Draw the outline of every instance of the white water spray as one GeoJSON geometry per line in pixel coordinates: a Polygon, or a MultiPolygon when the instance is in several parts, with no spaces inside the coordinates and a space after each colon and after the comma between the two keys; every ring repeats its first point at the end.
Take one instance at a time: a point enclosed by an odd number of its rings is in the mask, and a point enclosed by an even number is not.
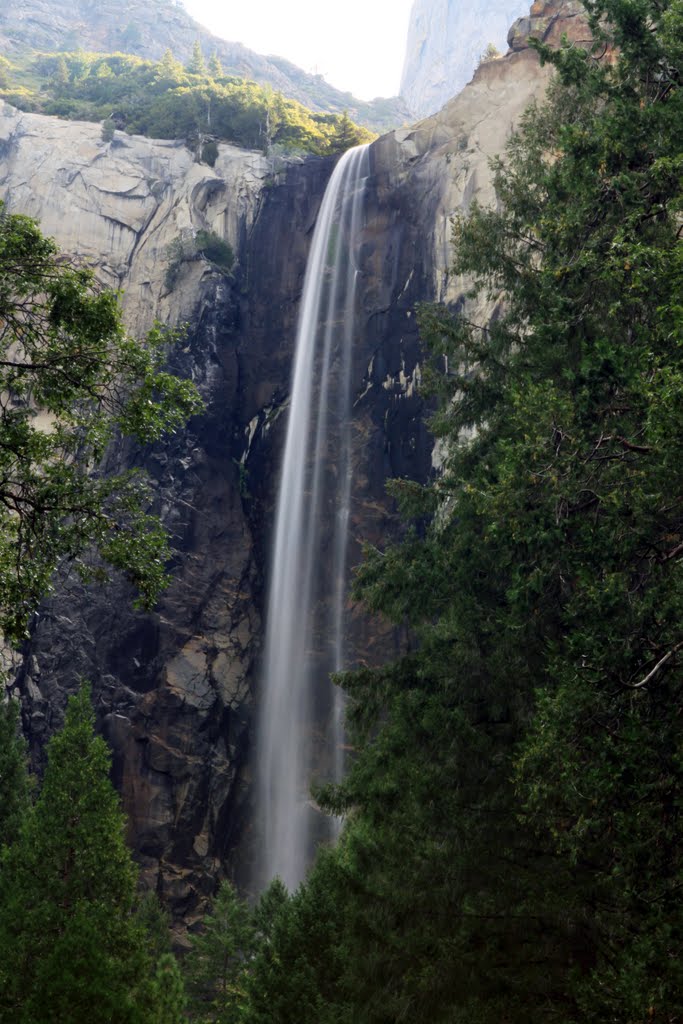
{"type": "Polygon", "coordinates": [[[343,768],[343,695],[330,684],[330,673],[344,668],[344,611],[347,594],[347,549],[351,508],[351,382],[352,348],[356,318],[357,253],[369,159],[366,146],[344,153],[330,179],[321,207],[308,260],[298,328],[288,425],[277,504],[275,540],[268,597],[261,705],[257,735],[257,800],[262,829],[258,876],[263,886],[277,875],[293,890],[305,876],[316,841],[332,838],[338,826],[311,806],[310,789],[313,776],[340,779],[343,768]],[[321,731],[320,722],[326,718],[328,726],[321,731]]]}

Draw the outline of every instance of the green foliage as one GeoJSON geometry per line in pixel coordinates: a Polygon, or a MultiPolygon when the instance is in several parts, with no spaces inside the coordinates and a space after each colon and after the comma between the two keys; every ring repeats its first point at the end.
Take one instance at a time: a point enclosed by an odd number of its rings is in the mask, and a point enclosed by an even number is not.
{"type": "Polygon", "coordinates": [[[218,144],[213,140],[209,140],[203,144],[201,151],[201,162],[213,167],[214,167],[219,154],[218,144]]]}
{"type": "Polygon", "coordinates": [[[232,459],[236,467],[238,476],[238,488],[239,494],[242,499],[249,500],[252,498],[249,488],[249,472],[244,462],[237,459],[232,459]]]}
{"type": "Polygon", "coordinates": [[[163,953],[159,960],[152,985],[154,1011],[149,1024],[183,1024],[187,1021],[186,1012],[187,1001],[182,973],[174,956],[170,953],[163,953]]]}
{"type": "Polygon", "coordinates": [[[103,121],[102,125],[101,138],[103,142],[108,143],[113,140],[115,133],[115,126],[113,121],[109,118],[103,121]]]}
{"type": "Polygon", "coordinates": [[[232,268],[234,261],[234,254],[231,246],[223,239],[214,232],[203,230],[199,230],[196,235],[195,242],[197,252],[204,256],[222,270],[228,271],[232,268]]]}
{"type": "Polygon", "coordinates": [[[483,52],[479,60],[479,64],[487,63],[493,60],[499,59],[502,55],[496,46],[490,41],[483,52]]]}
{"type": "Polygon", "coordinates": [[[346,111],[340,116],[336,116],[329,122],[334,131],[330,140],[330,151],[334,153],[343,153],[348,149],[369,141],[367,131],[351,121],[346,111]]]}
{"type": "MultiPolygon", "coordinates": [[[[116,128],[157,138],[183,139],[200,155],[204,144],[206,163],[215,163],[215,140],[223,140],[246,147],[267,150],[274,144],[283,149],[327,155],[343,151],[348,146],[371,140],[375,136],[352,123],[346,115],[317,114],[263,86],[224,74],[215,54],[206,70],[199,42],[186,69],[168,49],[158,63],[123,54],[103,55],[78,52],[56,55],[36,54],[31,67],[32,90],[23,93],[11,92],[12,100],[20,106],[60,117],[99,121],[111,118],[116,128]]],[[[9,99],[9,84],[0,88],[9,99]]]]}
{"type": "Polygon", "coordinates": [[[186,962],[186,974],[191,995],[193,1014],[207,1024],[238,1024],[242,1019],[246,995],[245,986],[248,960],[254,949],[256,936],[249,907],[237,894],[233,886],[225,880],[221,885],[212,909],[203,922],[202,932],[192,937],[192,947],[186,962]]]}
{"type": "Polygon", "coordinates": [[[19,708],[15,700],[0,705],[0,851],[16,839],[22,820],[29,806],[29,791],[25,744],[19,732],[19,708]]]}
{"type": "Polygon", "coordinates": [[[146,892],[140,899],[136,912],[137,920],[144,933],[146,945],[152,962],[159,963],[163,957],[171,951],[170,915],[162,906],[156,894],[152,892],[146,892]]]}
{"type": "Polygon", "coordinates": [[[88,688],[84,689],[69,701],[63,730],[50,741],[44,783],[35,807],[25,815],[18,840],[6,852],[0,866],[0,1020],[20,1024],[87,1020],[93,1024],[127,1024],[144,1020],[145,985],[148,969],[142,933],[132,915],[136,875],[123,837],[125,821],[109,778],[110,757],[103,739],[95,737],[88,688]]]}
{"type": "Polygon", "coordinates": [[[70,79],[68,66],[63,55],[60,55],[54,64],[50,80],[50,83],[58,94],[68,87],[70,79]]]}
{"type": "Polygon", "coordinates": [[[199,39],[193,45],[193,50],[192,55],[186,67],[187,72],[193,75],[204,76],[206,72],[206,67],[199,39]]]}
{"type": "Polygon", "coordinates": [[[321,796],[349,819],[340,847],[317,862],[309,881],[278,916],[271,951],[255,960],[251,1010],[254,1021],[352,1021],[356,1024],[496,1024],[676,1021],[683,1016],[680,946],[683,939],[682,737],[683,504],[683,261],[681,238],[683,8],[678,0],[587,0],[597,43],[593,55],[570,46],[540,54],[557,67],[557,80],[544,104],[528,111],[496,167],[497,210],[473,209],[454,224],[455,273],[469,275],[473,292],[489,298],[498,315],[482,326],[434,307],[420,311],[421,331],[433,354],[429,383],[441,401],[432,425],[445,453],[444,471],[423,489],[397,483],[393,491],[421,526],[396,547],[370,552],[358,576],[357,593],[369,607],[410,631],[412,652],[393,664],[344,675],[355,760],[345,783],[321,796]],[[611,60],[595,60],[606,43],[620,50],[611,60]]]}
{"type": "Polygon", "coordinates": [[[123,571],[140,592],[140,604],[151,607],[164,584],[168,545],[158,520],[147,511],[150,495],[144,474],[135,471],[107,477],[92,474],[111,439],[119,432],[145,444],[179,428],[202,405],[193,385],[163,370],[170,335],[155,328],[143,344],[127,336],[123,328],[117,296],[94,288],[91,272],[63,263],[56,248],[28,218],[3,214],[0,218],[0,315],[2,319],[0,388],[5,396],[0,412],[0,626],[10,641],[23,638],[28,618],[50,586],[54,569],[65,559],[87,580],[107,578],[107,566],[123,571]]]}
{"type": "Polygon", "coordinates": [[[193,236],[189,233],[177,236],[168,246],[166,252],[166,258],[168,262],[165,278],[165,285],[168,290],[172,290],[176,285],[181,273],[183,264],[191,261],[201,256],[209,260],[215,267],[223,272],[228,273],[234,264],[234,254],[231,245],[214,232],[202,229],[193,236]]]}
{"type": "Polygon", "coordinates": [[[165,253],[167,262],[167,268],[165,274],[164,280],[167,290],[172,290],[176,285],[184,262],[193,258],[195,254],[194,246],[190,245],[182,236],[177,236],[168,246],[165,253]]]}
{"type": "Polygon", "coordinates": [[[198,934],[192,937],[192,948],[185,962],[186,975],[191,996],[191,1019],[207,1024],[324,1024],[338,1020],[327,1001],[333,992],[338,971],[330,971],[329,986],[319,989],[321,978],[332,963],[333,939],[338,937],[341,876],[333,860],[320,860],[310,884],[290,898],[280,879],[273,880],[252,911],[227,882],[221,886],[215,903],[198,934]]]}
{"type": "MultiPolygon", "coordinates": [[[[170,84],[184,77],[184,73],[182,65],[173,54],[171,50],[167,48],[164,53],[161,59],[156,66],[156,73],[160,81],[170,84]]],[[[128,63],[124,65],[118,65],[124,74],[131,67],[139,67],[140,63],[136,62],[133,66],[128,63]]],[[[112,67],[113,73],[116,74],[116,70],[112,67]]],[[[107,66],[111,67],[109,63],[107,66]]]]}
{"type": "Polygon", "coordinates": [[[224,74],[220,59],[215,50],[210,57],[208,68],[210,76],[215,79],[220,79],[224,74]]]}
{"type": "Polygon", "coordinates": [[[260,939],[247,981],[248,1000],[244,1024],[330,1024],[344,1020],[337,983],[341,972],[339,942],[344,905],[338,868],[332,858],[322,855],[308,883],[289,899],[280,880],[275,880],[263,895],[254,915],[261,926],[260,939]]]}
{"type": "Polygon", "coordinates": [[[280,914],[288,904],[289,898],[286,888],[280,879],[276,877],[261,895],[254,909],[253,916],[253,923],[256,934],[259,949],[271,944],[276,922],[280,914]]]}

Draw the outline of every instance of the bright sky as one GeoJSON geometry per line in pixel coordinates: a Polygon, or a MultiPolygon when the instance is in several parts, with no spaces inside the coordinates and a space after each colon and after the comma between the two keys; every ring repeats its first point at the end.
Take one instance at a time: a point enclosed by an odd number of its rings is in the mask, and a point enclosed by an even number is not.
{"type": "Polygon", "coordinates": [[[362,99],[397,95],[399,87],[412,0],[321,0],[238,0],[182,0],[189,14],[219,37],[241,43],[262,55],[275,54],[288,59],[306,71],[321,74],[329,83],[362,99]]]}

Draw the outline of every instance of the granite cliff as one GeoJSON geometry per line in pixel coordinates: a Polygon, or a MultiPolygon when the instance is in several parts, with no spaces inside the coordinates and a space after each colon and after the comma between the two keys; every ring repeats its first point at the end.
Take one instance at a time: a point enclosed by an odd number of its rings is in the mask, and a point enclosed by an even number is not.
{"type": "Polygon", "coordinates": [[[466,4],[459,0],[415,0],[411,12],[400,93],[413,116],[422,117],[435,113],[469,81],[489,44],[504,52],[508,29],[516,17],[526,13],[529,4],[523,0],[487,0],[483,2],[466,4]]]}
{"type": "MultiPolygon", "coordinates": [[[[68,578],[36,619],[16,685],[34,758],[39,764],[46,738],[61,723],[66,697],[84,676],[92,680],[99,725],[113,747],[115,778],[131,821],[131,838],[147,884],[157,889],[187,923],[225,871],[240,879],[250,858],[251,826],[249,742],[255,700],[265,575],[298,305],[310,235],[332,163],[318,158],[274,166],[261,155],[222,146],[215,169],[195,164],[183,146],[118,135],[111,144],[101,143],[98,126],[60,122],[3,108],[0,112],[0,194],[11,212],[29,212],[68,252],[95,265],[102,282],[125,289],[125,312],[132,329],[142,331],[155,316],[172,323],[189,322],[188,338],[170,357],[177,370],[193,377],[206,399],[207,411],[165,447],[111,452],[111,460],[145,464],[155,481],[158,510],[172,534],[176,554],[171,585],[154,615],[132,612],[125,586],[87,591],[68,578]],[[228,277],[200,258],[186,261],[172,290],[165,283],[168,243],[203,227],[230,241],[238,260],[228,277]]],[[[513,49],[505,58],[481,65],[471,84],[434,116],[383,137],[373,145],[361,261],[362,314],[354,358],[354,543],[380,543],[395,524],[383,485],[388,476],[424,477],[430,470],[430,449],[418,390],[421,356],[413,307],[421,300],[463,303],[468,283],[449,274],[449,217],[477,197],[484,203],[493,199],[488,159],[500,150],[529,100],[542,94],[549,77],[526,42],[530,30],[558,39],[563,30],[582,36],[575,0],[540,3],[511,33],[513,49]]],[[[367,659],[396,640],[385,628],[354,613],[355,641],[367,659]]]]}

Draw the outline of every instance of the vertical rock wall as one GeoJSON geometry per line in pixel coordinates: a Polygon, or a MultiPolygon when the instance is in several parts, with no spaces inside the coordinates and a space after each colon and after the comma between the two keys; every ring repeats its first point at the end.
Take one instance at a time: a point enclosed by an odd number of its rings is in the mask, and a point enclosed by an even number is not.
{"type": "Polygon", "coordinates": [[[492,44],[498,51],[505,52],[508,29],[514,20],[528,11],[528,0],[475,0],[469,3],[462,0],[414,0],[410,18],[400,95],[414,116],[422,117],[435,113],[469,82],[488,45],[492,44]]]}

